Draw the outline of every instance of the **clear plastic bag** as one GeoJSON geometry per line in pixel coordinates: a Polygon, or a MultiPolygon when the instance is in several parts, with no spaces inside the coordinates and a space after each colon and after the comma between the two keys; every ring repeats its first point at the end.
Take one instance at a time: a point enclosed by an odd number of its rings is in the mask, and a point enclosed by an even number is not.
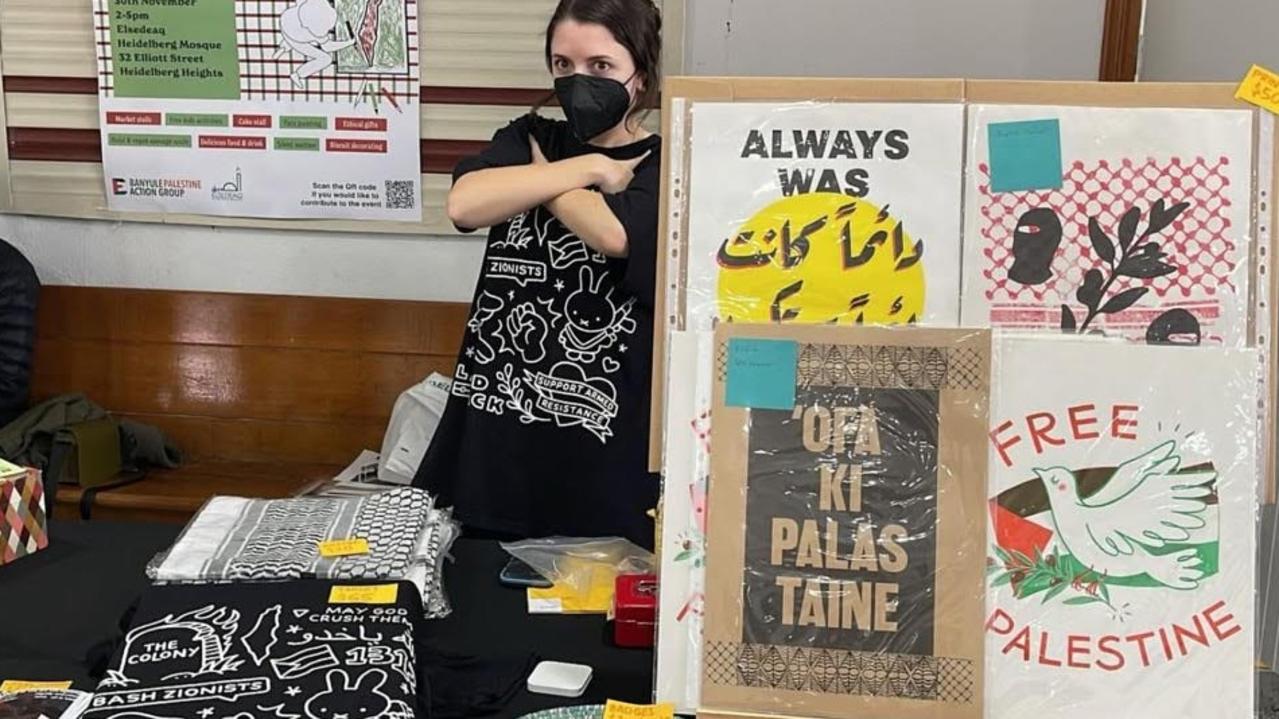
{"type": "Polygon", "coordinates": [[[524,562],[556,586],[567,587],[580,594],[586,594],[592,587],[604,582],[610,582],[619,574],[648,574],[655,570],[655,556],[624,538],[581,538],[552,537],[501,544],[502,548],[516,558],[524,562]]]}

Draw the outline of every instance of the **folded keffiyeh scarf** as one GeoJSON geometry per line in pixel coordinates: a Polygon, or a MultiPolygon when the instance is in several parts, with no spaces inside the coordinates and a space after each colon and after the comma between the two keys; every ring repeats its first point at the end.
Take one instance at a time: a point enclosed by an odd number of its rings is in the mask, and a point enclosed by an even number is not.
{"type": "Polygon", "coordinates": [[[434,509],[430,494],[415,488],[401,488],[364,497],[271,499],[213,497],[192,520],[172,548],[154,558],[146,570],[153,581],[163,584],[240,582],[272,582],[299,578],[391,580],[411,580],[418,588],[426,614],[431,617],[445,616],[449,609],[442,585],[443,558],[459,531],[446,512],[434,509]],[[321,557],[321,542],[358,538],[368,540],[369,553],[339,557],[321,557]]]}
{"type": "Polygon", "coordinates": [[[374,603],[334,603],[334,588],[352,585],[322,580],[300,580],[275,584],[243,583],[208,586],[156,586],[145,592],[127,633],[117,649],[84,717],[88,719],[190,719],[311,717],[317,719],[411,719],[419,715],[418,694],[420,677],[414,648],[422,624],[415,590],[407,583],[395,584],[374,603]]]}

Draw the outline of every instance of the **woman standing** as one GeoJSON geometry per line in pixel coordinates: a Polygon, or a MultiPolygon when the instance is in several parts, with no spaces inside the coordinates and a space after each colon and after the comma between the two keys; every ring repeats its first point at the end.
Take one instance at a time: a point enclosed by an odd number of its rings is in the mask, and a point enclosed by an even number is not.
{"type": "Polygon", "coordinates": [[[660,139],[640,127],[644,111],[654,105],[660,88],[661,18],[651,0],[561,0],[547,27],[546,58],[567,123],[527,114],[500,130],[482,153],[458,163],[447,205],[450,218],[460,229],[490,227],[487,248],[449,404],[414,483],[434,492],[469,528],[517,536],[624,536],[647,547],[653,544],[652,522],[645,515],[657,502],[658,480],[647,471],[653,313],[659,194],[660,139]]]}

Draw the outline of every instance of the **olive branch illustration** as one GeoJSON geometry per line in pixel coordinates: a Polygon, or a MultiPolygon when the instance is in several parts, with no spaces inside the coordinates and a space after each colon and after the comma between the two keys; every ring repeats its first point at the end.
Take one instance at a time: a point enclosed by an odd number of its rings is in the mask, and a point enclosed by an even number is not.
{"type": "MultiPolygon", "coordinates": [[[[1068,304],[1061,304],[1060,328],[1065,334],[1101,333],[1092,326],[1101,315],[1113,315],[1127,310],[1149,293],[1150,288],[1144,285],[1113,292],[1116,282],[1122,278],[1149,280],[1178,272],[1181,268],[1172,262],[1157,237],[1188,209],[1190,203],[1182,202],[1169,206],[1162,197],[1150,209],[1144,230],[1140,229],[1143,216],[1140,206],[1132,206],[1121,216],[1115,239],[1105,230],[1097,216],[1089,218],[1089,242],[1101,265],[1087,270],[1082,284],[1076,289],[1075,298],[1082,308],[1079,313],[1068,304]]],[[[1062,240],[1063,232],[1061,219],[1052,208],[1035,208],[1021,215],[1014,238],[1014,264],[1009,273],[1010,279],[1024,285],[1043,285],[1052,277],[1051,264],[1062,240]]],[[[1185,309],[1177,308],[1163,313],[1150,324],[1146,333],[1147,343],[1167,343],[1175,335],[1192,336],[1196,345],[1200,340],[1201,334],[1199,321],[1185,309]]]]}

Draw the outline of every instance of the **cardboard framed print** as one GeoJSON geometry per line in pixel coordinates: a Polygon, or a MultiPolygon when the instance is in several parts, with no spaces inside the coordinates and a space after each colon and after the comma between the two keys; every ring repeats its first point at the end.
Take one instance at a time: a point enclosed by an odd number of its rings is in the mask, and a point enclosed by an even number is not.
{"type": "Polygon", "coordinates": [[[1124,342],[1006,336],[997,343],[994,376],[998,378],[989,434],[991,460],[987,643],[987,716],[1087,716],[1111,719],[1253,717],[1255,675],[1257,511],[1260,482],[1257,449],[1258,351],[1139,345],[1124,342]]]}
{"type": "Polygon", "coordinates": [[[708,537],[707,591],[702,666],[703,712],[838,718],[854,716],[979,719],[983,709],[984,522],[990,336],[987,330],[722,325],[718,331],[708,537]]]}
{"type": "Polygon", "coordinates": [[[966,201],[964,319],[966,325],[1087,334],[1095,331],[1151,343],[1214,344],[1235,347],[1248,346],[1252,299],[1255,112],[1245,109],[1154,107],[1088,107],[976,104],[969,106],[970,146],[966,201]]]}

